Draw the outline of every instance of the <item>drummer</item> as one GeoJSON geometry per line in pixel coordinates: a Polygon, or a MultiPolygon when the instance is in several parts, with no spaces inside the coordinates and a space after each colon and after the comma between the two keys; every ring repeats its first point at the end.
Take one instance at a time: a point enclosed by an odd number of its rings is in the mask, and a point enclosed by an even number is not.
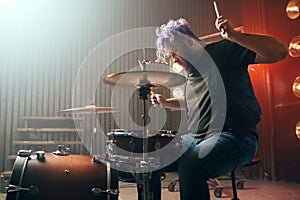
{"type": "Polygon", "coordinates": [[[181,200],[199,199],[203,200],[210,199],[207,181],[211,178],[217,177],[232,171],[250,161],[255,155],[257,151],[258,139],[257,125],[260,120],[261,111],[252,86],[248,72],[249,64],[274,63],[284,59],[288,53],[287,47],[283,43],[273,36],[241,33],[234,30],[231,22],[220,15],[216,20],[215,25],[220,32],[223,40],[208,45],[198,39],[185,19],[171,20],[157,29],[157,55],[159,60],[166,61],[171,58],[173,62],[183,67],[187,75],[187,80],[184,99],[168,99],[160,94],[152,94],[151,102],[165,108],[177,109],[182,105],[186,105],[188,114],[188,133],[183,138],[183,146],[188,143],[188,148],[182,156],[178,159],[179,165],[180,196],[181,200]],[[225,99],[215,99],[212,95],[216,92],[220,85],[224,85],[225,99]],[[222,127],[210,127],[222,118],[219,116],[224,116],[222,127]],[[212,65],[206,68],[203,64],[211,59],[213,60],[212,65]],[[225,106],[225,112],[213,109],[220,109],[225,106]],[[216,69],[220,74],[221,79],[218,79],[216,69]],[[219,103],[223,104],[214,106],[219,103]]]}

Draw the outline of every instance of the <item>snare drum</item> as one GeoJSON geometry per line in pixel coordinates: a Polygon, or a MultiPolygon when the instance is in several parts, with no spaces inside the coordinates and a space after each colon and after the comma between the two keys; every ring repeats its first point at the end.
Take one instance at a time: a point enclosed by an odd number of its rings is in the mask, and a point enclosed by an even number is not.
{"type": "Polygon", "coordinates": [[[118,200],[118,176],[116,171],[106,166],[105,164],[95,161],[92,156],[76,155],[68,155],[62,156],[48,153],[33,155],[24,155],[19,153],[14,164],[13,170],[9,186],[7,192],[7,200],[67,200],[69,199],[84,200],[92,199],[90,200],[118,200]]]}
{"type": "MultiPolygon", "coordinates": [[[[143,139],[142,134],[144,134],[140,131],[126,131],[121,129],[117,129],[112,131],[107,134],[108,136],[110,141],[113,141],[113,144],[125,151],[129,152],[138,153],[143,153],[143,139]]],[[[156,134],[149,137],[148,138],[148,151],[146,152],[153,152],[164,147],[165,146],[170,143],[176,133],[176,131],[165,130],[161,130],[156,134]]]]}

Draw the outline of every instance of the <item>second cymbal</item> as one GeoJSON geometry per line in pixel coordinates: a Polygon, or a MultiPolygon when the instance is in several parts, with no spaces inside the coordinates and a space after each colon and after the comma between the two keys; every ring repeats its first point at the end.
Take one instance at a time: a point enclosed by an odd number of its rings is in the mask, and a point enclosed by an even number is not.
{"type": "Polygon", "coordinates": [[[108,113],[119,112],[123,110],[117,108],[111,107],[101,107],[93,105],[88,105],[84,107],[72,108],[60,111],[61,113],[70,114],[95,114],[108,113]]]}
{"type": "Polygon", "coordinates": [[[137,87],[137,88],[147,85],[145,86],[154,87],[167,87],[169,88],[178,86],[183,84],[186,82],[186,78],[182,75],[170,72],[160,71],[131,71],[127,72],[122,72],[108,75],[103,79],[104,83],[112,85],[126,86],[133,87],[137,87]]]}

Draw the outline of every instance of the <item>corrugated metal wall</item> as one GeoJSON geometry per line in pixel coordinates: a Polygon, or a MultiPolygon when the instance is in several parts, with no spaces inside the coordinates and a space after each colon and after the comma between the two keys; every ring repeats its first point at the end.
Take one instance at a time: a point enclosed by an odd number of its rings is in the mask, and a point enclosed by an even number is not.
{"type": "MultiPolygon", "coordinates": [[[[22,1],[15,0],[8,4],[0,5],[0,96],[0,169],[7,170],[10,166],[6,158],[15,152],[12,142],[16,136],[16,129],[23,126],[22,116],[70,116],[58,113],[59,111],[76,106],[84,106],[93,101],[100,106],[111,106],[111,98],[112,86],[105,85],[100,81],[96,87],[93,81],[98,79],[100,73],[99,69],[105,67],[104,75],[112,73],[126,71],[138,65],[137,60],[143,60],[142,50],[136,50],[120,56],[107,66],[98,66],[102,61],[96,58],[91,61],[87,59],[95,47],[113,35],[135,28],[150,27],[156,27],[172,18],[184,17],[188,19],[195,32],[200,36],[215,32],[214,24],[215,16],[211,0],[127,0],[88,0],[84,1],[78,0],[47,0],[43,1],[35,0],[22,1]],[[80,71],[83,63],[91,67],[86,72],[80,71]],[[75,85],[81,75],[81,81],[80,85],[75,85]],[[77,78],[77,72],[81,73],[77,78]],[[96,93],[92,90],[96,89],[96,93]]],[[[101,114],[96,117],[84,116],[86,120],[86,131],[91,132],[88,127],[95,127],[98,121],[104,132],[116,128],[137,128],[128,123],[122,127],[117,126],[111,114],[101,114]]],[[[235,11],[226,13],[232,20],[236,26],[241,25],[238,10],[238,0],[231,0],[229,5],[228,1],[220,0],[220,8],[230,7],[235,11]]],[[[130,98],[130,112],[134,121],[139,121],[141,112],[141,102],[136,91],[130,98]]],[[[121,44],[115,44],[104,51],[102,57],[109,60],[116,49],[121,44]]],[[[172,113],[163,128],[172,129],[176,124],[172,123],[172,113]]],[[[146,49],[147,58],[153,61],[155,50],[146,49]]],[[[131,93],[127,89],[123,89],[124,99],[131,93]]],[[[121,103],[125,100],[121,98],[112,100],[121,103]]],[[[132,41],[122,41],[125,47],[132,41]]],[[[105,150],[103,146],[99,145],[100,151],[105,150]]],[[[125,116],[120,114],[119,119],[125,116]]]]}

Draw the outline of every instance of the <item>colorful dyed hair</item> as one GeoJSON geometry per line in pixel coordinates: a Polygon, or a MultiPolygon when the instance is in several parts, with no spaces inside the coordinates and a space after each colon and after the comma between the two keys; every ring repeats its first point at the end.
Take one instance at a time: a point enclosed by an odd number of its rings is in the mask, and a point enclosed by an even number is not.
{"type": "Polygon", "coordinates": [[[158,37],[156,41],[156,49],[157,47],[156,55],[158,60],[166,63],[166,59],[170,56],[170,52],[166,51],[166,44],[171,42],[171,43],[175,41],[174,33],[177,32],[182,33],[180,34],[188,35],[196,39],[198,39],[196,35],[193,33],[189,24],[186,19],[181,18],[177,20],[169,20],[169,22],[160,26],[156,31],[156,34],[158,37]]]}

